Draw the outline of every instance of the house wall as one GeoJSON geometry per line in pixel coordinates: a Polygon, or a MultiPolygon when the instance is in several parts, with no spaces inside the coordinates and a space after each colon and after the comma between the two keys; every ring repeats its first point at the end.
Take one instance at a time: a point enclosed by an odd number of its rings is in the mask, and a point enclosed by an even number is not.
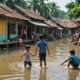
{"type": "Polygon", "coordinates": [[[14,28],[15,27],[15,31],[17,32],[15,34],[10,34],[10,39],[16,38],[18,36],[18,24],[21,24],[22,25],[23,24],[23,21],[22,22],[18,20],[11,18],[0,16],[0,41],[3,41],[8,39],[8,27],[9,25],[8,25],[10,23],[10,24],[15,24],[14,28]],[[22,24],[21,23],[22,23],[22,24]]]}
{"type": "MultiPolygon", "coordinates": [[[[17,31],[18,27],[18,23],[16,19],[14,19],[8,18],[8,23],[12,24],[16,24],[13,26],[15,29],[15,34],[10,34],[10,39],[16,38],[18,35],[17,31]]],[[[12,27],[11,25],[10,27],[12,27]]]]}
{"type": "MultiPolygon", "coordinates": [[[[13,18],[8,18],[8,23],[12,24],[16,24],[13,26],[15,29],[15,33],[13,34],[10,33],[10,39],[13,39],[18,37],[18,27],[22,27],[22,26],[26,27],[25,22],[25,21],[13,18]]],[[[11,25],[10,27],[12,27],[11,25]]]]}
{"type": "Polygon", "coordinates": [[[4,18],[0,16],[0,41],[2,41],[6,39],[6,18],[4,18]]]}

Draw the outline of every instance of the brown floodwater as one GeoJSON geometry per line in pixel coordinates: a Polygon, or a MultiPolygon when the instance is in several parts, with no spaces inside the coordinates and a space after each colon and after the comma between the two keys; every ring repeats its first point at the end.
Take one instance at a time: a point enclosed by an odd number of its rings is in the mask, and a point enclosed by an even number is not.
{"type": "MultiPolygon", "coordinates": [[[[5,48],[4,52],[0,51],[0,80],[80,80],[80,69],[75,70],[71,68],[67,68],[67,63],[64,64],[64,66],[61,66],[60,63],[61,63],[66,59],[69,57],[69,53],[68,55],[69,50],[74,49],[76,50],[76,54],[80,57],[80,46],[76,46],[71,44],[68,39],[62,39],[64,40],[59,40],[51,42],[48,42],[50,51],[50,54],[52,55],[48,56],[47,54],[47,66],[46,70],[45,68],[40,69],[39,65],[39,61],[38,54],[36,56],[32,57],[32,68],[31,70],[27,69],[24,69],[23,61],[19,61],[21,53],[17,48],[17,50],[9,51],[8,52],[5,48]]],[[[34,45],[32,45],[31,48],[32,53],[34,54],[34,53],[36,46],[34,45]]]]}

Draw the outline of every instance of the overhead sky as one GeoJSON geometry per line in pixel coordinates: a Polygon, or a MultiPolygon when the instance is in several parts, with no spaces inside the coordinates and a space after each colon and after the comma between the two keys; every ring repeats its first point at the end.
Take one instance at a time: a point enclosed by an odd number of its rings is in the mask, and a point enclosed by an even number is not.
{"type": "Polygon", "coordinates": [[[57,3],[57,4],[61,9],[62,10],[67,11],[67,9],[65,7],[66,4],[72,1],[76,1],[74,0],[48,0],[49,2],[53,2],[57,3]]]}

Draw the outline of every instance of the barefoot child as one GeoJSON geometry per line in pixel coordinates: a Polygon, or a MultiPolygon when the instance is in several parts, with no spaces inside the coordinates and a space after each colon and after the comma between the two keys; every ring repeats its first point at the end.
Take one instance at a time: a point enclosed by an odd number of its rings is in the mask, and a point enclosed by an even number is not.
{"type": "Polygon", "coordinates": [[[65,60],[61,65],[62,65],[66,62],[68,62],[68,68],[70,65],[74,68],[78,68],[79,64],[80,64],[80,60],[79,59],[75,54],[75,50],[71,50],[70,52],[69,50],[70,55],[69,59],[65,60]]]}
{"type": "Polygon", "coordinates": [[[24,58],[24,67],[25,69],[28,63],[30,69],[32,66],[31,58],[32,54],[30,50],[30,45],[26,45],[25,50],[21,56],[21,60],[23,56],[24,58]]]}
{"type": "Polygon", "coordinates": [[[43,35],[38,36],[40,37],[40,41],[37,42],[37,46],[35,52],[35,56],[38,49],[39,47],[39,54],[40,64],[41,69],[42,67],[42,62],[44,62],[44,66],[46,67],[46,48],[47,50],[49,55],[50,55],[48,45],[47,47],[47,42],[43,39],[43,35]]]}

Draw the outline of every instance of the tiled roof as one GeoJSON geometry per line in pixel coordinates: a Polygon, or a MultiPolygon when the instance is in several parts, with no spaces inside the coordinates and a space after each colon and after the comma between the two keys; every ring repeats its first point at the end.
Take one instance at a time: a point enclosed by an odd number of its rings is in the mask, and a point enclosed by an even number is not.
{"type": "Polygon", "coordinates": [[[24,20],[28,20],[29,19],[19,14],[11,9],[7,6],[3,4],[0,4],[0,15],[7,16],[8,17],[20,19],[24,20]]]}
{"type": "Polygon", "coordinates": [[[57,27],[55,26],[57,25],[49,20],[45,20],[47,21],[43,21],[48,25],[50,26],[48,27],[57,27]]]}
{"type": "Polygon", "coordinates": [[[25,9],[16,5],[14,6],[21,11],[29,17],[34,19],[41,20],[45,20],[45,18],[44,18],[38,14],[35,13],[35,12],[28,9],[25,9]]]}
{"type": "Polygon", "coordinates": [[[57,23],[63,27],[69,28],[73,28],[77,27],[76,23],[73,21],[67,20],[56,18],[52,18],[53,20],[57,22],[57,23]]]}

